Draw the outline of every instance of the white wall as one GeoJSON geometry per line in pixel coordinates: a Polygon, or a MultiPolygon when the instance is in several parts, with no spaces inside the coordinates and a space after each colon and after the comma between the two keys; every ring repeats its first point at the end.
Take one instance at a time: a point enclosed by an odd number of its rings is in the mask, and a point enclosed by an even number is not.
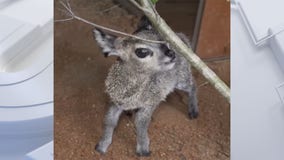
{"type": "Polygon", "coordinates": [[[256,47],[252,41],[246,28],[239,14],[236,10],[232,9],[231,12],[231,98],[231,160],[284,160],[284,106],[281,102],[275,90],[275,87],[284,81],[284,76],[269,46],[265,46],[256,47]]]}

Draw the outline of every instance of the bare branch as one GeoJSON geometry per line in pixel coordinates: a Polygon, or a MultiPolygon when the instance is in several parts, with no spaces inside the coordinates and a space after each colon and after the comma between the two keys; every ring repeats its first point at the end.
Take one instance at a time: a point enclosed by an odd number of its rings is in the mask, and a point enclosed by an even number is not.
{"type": "Polygon", "coordinates": [[[58,22],[62,22],[74,19],[81,21],[85,23],[93,26],[100,29],[113,33],[129,37],[143,41],[151,43],[157,43],[161,44],[166,42],[164,41],[158,41],[146,39],[133,35],[123,32],[106,27],[99,25],[95,23],[91,22],[76,15],[74,13],[71,8],[69,3],[67,2],[66,2],[67,4],[63,3],[65,2],[60,1],[61,5],[68,11],[68,15],[71,16],[69,19],[56,20],[58,22]]]}
{"type": "Polygon", "coordinates": [[[208,84],[210,82],[207,81],[203,83],[198,86],[198,88],[199,88],[208,84]]]}
{"type": "Polygon", "coordinates": [[[146,39],[133,35],[125,33],[125,32],[118,31],[113,29],[102,26],[86,20],[82,18],[75,15],[74,14],[74,18],[87,24],[89,24],[97,28],[107,31],[121,35],[133,38],[147,42],[154,43],[165,43],[165,41],[158,41],[146,39]]]}
{"type": "Polygon", "coordinates": [[[70,0],[66,0],[66,2],[69,9],[70,7],[70,10],[72,10],[70,4],[70,0]]]}
{"type": "Polygon", "coordinates": [[[56,9],[58,10],[64,14],[70,17],[71,18],[67,18],[54,20],[54,22],[64,22],[69,21],[74,19],[74,18],[69,12],[69,11],[59,8],[56,9]]]}
{"type": "Polygon", "coordinates": [[[120,6],[120,4],[116,4],[118,5],[113,5],[113,6],[108,8],[101,11],[98,12],[101,13],[107,12],[120,6]]]}
{"type": "Polygon", "coordinates": [[[69,21],[74,19],[74,17],[69,18],[63,19],[54,20],[54,22],[64,22],[69,21]]]}
{"type": "Polygon", "coordinates": [[[145,7],[147,6],[145,2],[147,1],[139,0],[140,3],[143,8],[147,8],[145,7]]]}
{"type": "Polygon", "coordinates": [[[154,12],[156,16],[156,19],[158,20],[158,24],[160,19],[159,20],[158,16],[159,15],[155,7],[155,5],[150,1],[152,0],[148,0],[148,2],[151,8],[154,12]]]}
{"type": "Polygon", "coordinates": [[[149,12],[149,11],[138,3],[137,2],[136,0],[129,0],[132,4],[143,12],[149,12]]]}
{"type": "Polygon", "coordinates": [[[155,28],[161,35],[171,46],[172,48],[183,55],[191,65],[195,67],[215,88],[216,89],[226,98],[229,103],[230,101],[230,89],[213,71],[195,54],[192,50],[192,49],[187,46],[176,34],[166,23],[155,10],[155,9],[152,4],[149,0],[139,0],[140,4],[150,12],[144,12],[144,13],[152,23],[155,28]]]}
{"type": "Polygon", "coordinates": [[[67,5],[62,1],[60,1],[60,4],[69,12],[70,16],[74,17],[74,13],[73,13],[70,5],[68,1],[67,3],[66,1],[67,5]]]}

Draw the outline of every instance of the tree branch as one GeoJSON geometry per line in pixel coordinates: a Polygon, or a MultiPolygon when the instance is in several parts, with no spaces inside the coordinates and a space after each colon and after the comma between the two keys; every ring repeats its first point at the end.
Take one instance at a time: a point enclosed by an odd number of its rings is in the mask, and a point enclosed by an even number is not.
{"type": "Polygon", "coordinates": [[[144,13],[148,18],[154,26],[155,28],[161,35],[171,46],[174,50],[180,53],[187,59],[189,63],[199,71],[209,82],[211,84],[226,98],[229,103],[230,103],[230,89],[213,71],[195,54],[175,33],[166,23],[156,11],[152,4],[153,3],[148,0],[139,0],[140,4],[142,4],[143,8],[149,11],[150,12],[144,12],[144,13]]]}
{"type": "Polygon", "coordinates": [[[138,36],[133,35],[123,32],[106,27],[99,25],[95,23],[91,22],[76,15],[75,14],[72,10],[71,6],[70,6],[69,2],[63,3],[65,2],[60,1],[60,3],[66,10],[68,12],[64,14],[68,14],[66,15],[70,16],[70,18],[55,20],[55,22],[64,22],[75,19],[85,23],[93,26],[100,29],[113,33],[129,37],[143,41],[151,43],[159,43],[161,44],[166,42],[164,41],[158,41],[147,39],[142,38],[138,36]]]}
{"type": "Polygon", "coordinates": [[[132,4],[143,12],[150,12],[148,10],[144,8],[138,3],[137,2],[136,0],[129,0],[132,4]]]}

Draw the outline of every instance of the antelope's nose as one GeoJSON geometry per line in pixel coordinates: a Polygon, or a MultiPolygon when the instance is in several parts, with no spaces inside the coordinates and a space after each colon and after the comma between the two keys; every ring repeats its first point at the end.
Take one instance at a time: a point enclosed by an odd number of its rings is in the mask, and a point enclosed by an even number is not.
{"type": "Polygon", "coordinates": [[[171,50],[169,50],[165,52],[165,55],[173,59],[175,58],[175,52],[171,50]]]}

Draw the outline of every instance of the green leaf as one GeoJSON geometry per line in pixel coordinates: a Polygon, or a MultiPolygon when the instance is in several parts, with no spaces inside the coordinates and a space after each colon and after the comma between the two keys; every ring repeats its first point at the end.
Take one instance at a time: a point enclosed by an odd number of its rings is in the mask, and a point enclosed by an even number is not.
{"type": "Polygon", "coordinates": [[[157,3],[159,1],[157,0],[151,0],[153,4],[157,3]]]}

